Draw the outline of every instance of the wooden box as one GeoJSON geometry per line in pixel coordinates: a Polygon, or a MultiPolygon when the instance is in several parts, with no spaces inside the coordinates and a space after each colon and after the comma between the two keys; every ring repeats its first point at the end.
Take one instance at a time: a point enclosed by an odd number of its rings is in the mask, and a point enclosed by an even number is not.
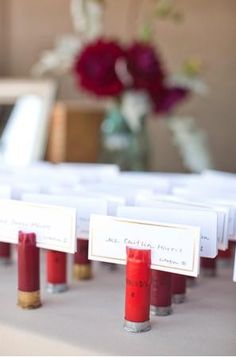
{"type": "Polygon", "coordinates": [[[56,163],[65,161],[66,162],[88,162],[92,163],[98,161],[100,144],[100,128],[105,112],[104,106],[86,103],[64,102],[57,102],[53,112],[48,141],[46,160],[56,163]]]}

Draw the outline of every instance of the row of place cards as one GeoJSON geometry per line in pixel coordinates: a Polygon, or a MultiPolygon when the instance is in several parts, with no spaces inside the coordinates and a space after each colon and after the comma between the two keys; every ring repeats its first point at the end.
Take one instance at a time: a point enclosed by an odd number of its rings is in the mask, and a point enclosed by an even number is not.
{"type": "MultiPolygon", "coordinates": [[[[200,228],[188,226],[168,224],[159,224],[149,221],[138,220],[133,220],[102,215],[87,215],[90,219],[90,230],[89,259],[125,264],[125,247],[129,246],[143,248],[152,250],[152,268],[189,275],[197,276],[199,270],[200,228]]],[[[36,233],[38,247],[71,253],[74,253],[76,248],[77,229],[78,221],[76,208],[10,200],[0,200],[1,219],[0,220],[1,240],[10,243],[17,243],[18,232],[22,230],[36,233]]]]}
{"type": "MultiPolygon", "coordinates": [[[[12,243],[17,243],[18,231],[32,231],[36,233],[38,247],[71,253],[75,252],[77,238],[89,239],[89,259],[124,264],[126,259],[126,246],[152,249],[152,268],[172,272],[193,276],[197,276],[199,272],[199,257],[215,258],[219,249],[227,250],[229,239],[234,240],[236,236],[236,191],[235,178],[227,178],[233,193],[229,198],[229,192],[223,192],[222,197],[218,197],[219,193],[219,179],[205,178],[206,182],[214,182],[213,187],[207,191],[204,184],[196,184],[201,176],[172,176],[168,179],[163,176],[142,174],[123,174],[114,169],[105,166],[103,170],[94,166],[87,170],[86,166],[79,170],[74,166],[62,166],[59,177],[50,164],[31,172],[28,184],[17,185],[12,181],[18,201],[12,199],[11,184],[0,183],[0,197],[10,198],[0,200],[1,215],[0,219],[1,241],[12,243]],[[47,187],[47,194],[41,192],[35,180],[39,172],[45,190],[45,183],[49,181],[50,173],[56,186],[47,187]],[[174,183],[181,184],[175,187],[174,183]],[[83,175],[78,178],[81,171],[83,175]],[[66,180],[67,175],[70,179],[66,180]]],[[[236,280],[236,274],[234,268],[234,280],[236,280]]]]}

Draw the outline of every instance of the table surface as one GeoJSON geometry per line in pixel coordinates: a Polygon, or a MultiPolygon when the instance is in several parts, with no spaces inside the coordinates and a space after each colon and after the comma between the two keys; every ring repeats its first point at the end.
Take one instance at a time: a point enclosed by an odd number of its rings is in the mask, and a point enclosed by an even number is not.
{"type": "MultiPolygon", "coordinates": [[[[106,266],[100,263],[94,263],[94,280],[77,282],[69,281],[70,291],[59,294],[50,294],[45,291],[44,273],[41,274],[41,293],[43,306],[35,310],[23,310],[16,306],[16,288],[17,284],[16,271],[16,263],[8,267],[0,266],[0,355],[7,355],[150,355],[236,355],[236,284],[232,282],[232,268],[219,268],[217,278],[198,277],[197,286],[187,289],[187,301],[183,304],[173,306],[173,314],[166,317],[151,317],[152,331],[139,334],[127,333],[123,328],[124,298],[124,267],[119,266],[117,270],[113,272],[106,266]]],[[[69,274],[71,277],[71,260],[69,266],[69,274]]]]}

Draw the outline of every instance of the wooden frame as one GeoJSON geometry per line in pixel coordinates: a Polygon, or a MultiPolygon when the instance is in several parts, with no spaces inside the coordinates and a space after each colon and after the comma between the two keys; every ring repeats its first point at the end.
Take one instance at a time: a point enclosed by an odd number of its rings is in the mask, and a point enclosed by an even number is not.
{"type": "MultiPolygon", "coordinates": [[[[20,113],[12,112],[1,138],[0,161],[6,164],[16,166],[26,166],[32,162],[43,159],[45,154],[48,136],[49,121],[51,114],[52,107],[54,103],[56,92],[56,85],[53,80],[21,79],[8,79],[2,78],[0,81],[0,104],[9,104],[16,103],[15,109],[17,107],[17,103],[22,102],[23,98],[27,99],[31,106],[27,112],[23,111],[24,118],[21,118],[23,125],[20,125],[19,121],[20,113]],[[37,120],[32,116],[37,113],[37,120]],[[34,107],[36,103],[37,108],[34,107]]],[[[20,107],[22,110],[22,105],[20,107]]]]}

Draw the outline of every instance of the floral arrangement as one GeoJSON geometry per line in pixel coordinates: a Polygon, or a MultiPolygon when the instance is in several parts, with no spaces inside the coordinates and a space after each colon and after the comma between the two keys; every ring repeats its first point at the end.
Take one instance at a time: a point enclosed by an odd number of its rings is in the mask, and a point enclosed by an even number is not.
{"type": "MultiPolygon", "coordinates": [[[[183,80],[183,76],[177,79],[170,75],[164,66],[159,54],[149,41],[135,41],[128,45],[121,45],[118,41],[99,38],[86,44],[76,57],[73,66],[73,70],[78,86],[84,90],[99,97],[108,97],[113,99],[113,104],[108,112],[102,127],[102,151],[101,160],[107,162],[115,162],[122,168],[126,170],[147,170],[149,166],[149,141],[147,137],[145,118],[151,113],[161,114],[166,119],[171,130],[174,134],[175,142],[180,147],[180,152],[187,163],[192,162],[192,156],[197,149],[196,144],[202,140],[202,135],[189,136],[189,132],[193,132],[193,122],[187,123],[187,133],[181,122],[172,119],[175,108],[191,94],[192,88],[183,80]]],[[[195,159],[195,167],[201,166],[204,159],[195,159]]]]}
{"type": "Polygon", "coordinates": [[[176,105],[185,99],[190,92],[189,88],[173,85],[168,82],[168,75],[166,70],[163,65],[159,55],[152,45],[148,43],[140,41],[136,41],[128,46],[123,46],[117,41],[110,41],[100,37],[93,42],[86,45],[76,58],[73,69],[78,85],[89,92],[101,97],[108,96],[113,98],[118,101],[122,105],[122,101],[127,93],[137,94],[140,101],[140,94],[146,98],[147,106],[147,112],[152,111],[159,113],[168,113],[175,108],[176,105]]]}
{"type": "MultiPolygon", "coordinates": [[[[162,58],[152,43],[154,32],[153,24],[158,20],[166,20],[178,23],[183,21],[184,16],[174,5],[172,0],[152,0],[155,7],[150,17],[146,19],[137,40],[132,43],[125,45],[116,40],[109,40],[104,35],[104,25],[103,16],[106,3],[104,0],[70,0],[70,9],[74,32],[56,39],[54,48],[43,52],[41,57],[32,69],[32,74],[37,76],[48,75],[60,76],[66,73],[72,73],[80,89],[84,90],[100,98],[104,97],[112,99],[112,105],[102,128],[105,138],[104,144],[109,152],[120,151],[122,156],[127,156],[128,151],[137,152],[146,148],[142,138],[145,134],[144,129],[145,118],[151,113],[160,114],[173,136],[173,140],[182,158],[184,166],[192,172],[200,172],[205,169],[213,167],[212,160],[208,147],[206,133],[196,127],[194,117],[175,116],[175,108],[193,93],[203,95],[207,94],[207,86],[200,77],[201,64],[196,59],[186,60],[181,71],[171,75],[164,66],[162,58]],[[139,135],[138,140],[130,151],[131,134],[139,135]]],[[[117,161],[113,156],[109,159],[117,161]]]]}

